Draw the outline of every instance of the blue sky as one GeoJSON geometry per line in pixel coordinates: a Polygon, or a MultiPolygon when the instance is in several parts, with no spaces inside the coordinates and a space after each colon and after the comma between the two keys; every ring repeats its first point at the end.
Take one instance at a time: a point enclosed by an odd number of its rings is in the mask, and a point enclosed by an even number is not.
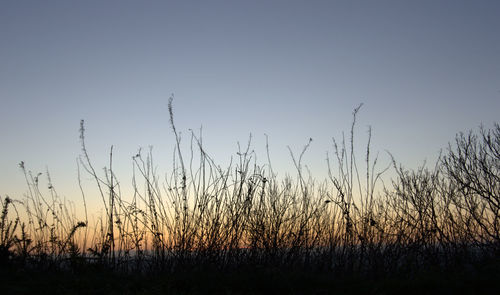
{"type": "Polygon", "coordinates": [[[96,167],[106,167],[110,146],[114,145],[116,171],[124,187],[130,185],[132,157],[140,147],[153,146],[160,174],[170,171],[174,139],[168,124],[167,98],[173,93],[177,128],[182,131],[184,142],[188,142],[188,129],[199,129],[202,125],[206,150],[223,166],[237,152],[237,141],[245,144],[251,132],[258,159],[265,163],[265,133],[269,136],[270,150],[275,170],[283,175],[292,168],[287,146],[298,153],[311,137],[314,141],[304,160],[320,178],[326,173],[325,151],[331,151],[331,140],[349,129],[352,110],[360,103],[365,103],[359,115],[357,131],[360,144],[366,141],[367,125],[373,127],[373,147],[387,161],[385,150],[389,151],[405,166],[415,168],[426,160],[432,162],[457,132],[477,128],[482,122],[487,127],[499,121],[500,99],[500,1],[150,1],[5,1],[0,2],[0,194],[19,199],[26,190],[18,163],[24,161],[29,170],[44,172],[47,166],[58,191],[69,199],[77,199],[76,159],[80,153],[78,130],[80,118],[86,121],[88,147],[96,167]]]}

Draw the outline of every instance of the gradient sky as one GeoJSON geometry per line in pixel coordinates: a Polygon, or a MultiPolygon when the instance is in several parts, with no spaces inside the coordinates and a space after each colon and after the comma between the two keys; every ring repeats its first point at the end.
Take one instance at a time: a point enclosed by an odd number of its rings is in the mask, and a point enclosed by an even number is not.
{"type": "Polygon", "coordinates": [[[366,142],[367,125],[373,127],[373,149],[381,152],[381,160],[389,161],[385,151],[389,151],[405,166],[415,168],[426,160],[431,163],[457,132],[475,129],[482,123],[488,127],[499,121],[500,97],[500,1],[121,1],[45,1],[1,0],[0,9],[0,195],[21,198],[26,189],[18,163],[23,160],[30,171],[43,173],[48,166],[56,188],[63,197],[78,200],[76,159],[80,153],[79,119],[86,119],[88,149],[97,168],[107,166],[110,145],[114,145],[116,171],[124,187],[131,185],[131,157],[141,147],[152,145],[160,174],[170,171],[174,139],[168,124],[167,98],[174,92],[175,121],[186,143],[189,130],[203,128],[205,148],[223,166],[237,151],[237,141],[245,144],[251,132],[259,161],[266,162],[264,134],[268,134],[273,167],[282,175],[293,167],[286,146],[298,153],[311,136],[313,145],[303,160],[321,178],[326,172],[326,151],[331,151],[331,140],[349,129],[352,110],[362,102],[357,131],[360,144],[366,142]]]}

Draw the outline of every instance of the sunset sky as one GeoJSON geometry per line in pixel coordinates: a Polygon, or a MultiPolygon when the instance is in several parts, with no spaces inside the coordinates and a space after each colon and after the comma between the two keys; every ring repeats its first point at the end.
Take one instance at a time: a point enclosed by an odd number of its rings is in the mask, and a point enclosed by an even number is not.
{"type": "MultiPolygon", "coordinates": [[[[0,197],[20,198],[27,189],[18,163],[23,160],[27,168],[35,173],[49,170],[56,189],[64,198],[79,200],[76,159],[80,153],[79,121],[85,119],[88,149],[97,169],[107,166],[110,145],[114,145],[114,168],[124,188],[131,185],[132,157],[140,147],[152,146],[160,176],[170,171],[174,141],[168,120],[168,98],[174,93],[175,122],[186,144],[189,140],[189,129],[198,130],[202,125],[206,150],[224,167],[237,154],[237,141],[245,145],[251,132],[258,162],[266,163],[264,134],[268,134],[271,159],[278,175],[294,174],[287,145],[297,154],[312,137],[311,148],[303,160],[320,179],[326,174],[326,151],[332,152],[332,137],[338,138],[350,128],[352,110],[362,102],[357,129],[360,157],[369,125],[373,128],[373,150],[380,152],[382,163],[389,164],[386,149],[403,165],[414,169],[427,160],[431,164],[458,132],[477,128],[481,123],[490,128],[500,118],[500,1],[231,1],[17,1],[1,0],[0,9],[0,197]]],[[[87,176],[83,182],[92,187],[87,176]]]]}

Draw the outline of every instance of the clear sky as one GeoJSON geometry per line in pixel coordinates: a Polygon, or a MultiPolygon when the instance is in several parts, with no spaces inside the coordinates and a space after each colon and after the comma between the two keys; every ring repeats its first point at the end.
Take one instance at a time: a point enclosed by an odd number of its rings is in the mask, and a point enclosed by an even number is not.
{"type": "Polygon", "coordinates": [[[0,195],[20,198],[26,190],[18,163],[23,160],[32,172],[44,172],[47,166],[57,189],[64,197],[77,200],[76,158],[80,154],[79,119],[86,119],[88,149],[97,168],[106,167],[110,146],[114,145],[116,171],[124,186],[130,186],[132,157],[140,147],[153,146],[160,174],[170,171],[174,139],[169,127],[167,104],[169,96],[174,93],[175,119],[185,141],[189,141],[188,130],[203,127],[205,148],[222,166],[236,154],[238,141],[244,143],[252,132],[257,157],[265,163],[264,134],[269,135],[271,157],[276,170],[282,175],[292,167],[287,146],[297,152],[313,137],[312,147],[303,159],[318,176],[326,173],[325,152],[331,150],[331,140],[349,129],[352,109],[364,102],[357,129],[360,142],[366,141],[367,125],[373,127],[373,149],[380,151],[386,161],[385,149],[389,151],[404,165],[415,168],[425,160],[433,161],[441,149],[459,132],[500,121],[500,1],[272,1],[45,1],[1,0],[0,6],[0,195]]]}

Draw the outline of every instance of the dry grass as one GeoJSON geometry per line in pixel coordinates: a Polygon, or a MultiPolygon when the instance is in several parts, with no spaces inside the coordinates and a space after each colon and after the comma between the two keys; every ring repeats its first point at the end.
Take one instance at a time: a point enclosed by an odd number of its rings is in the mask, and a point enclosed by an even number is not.
{"type": "Polygon", "coordinates": [[[180,273],[246,270],[245,274],[254,272],[291,273],[314,272],[317,277],[334,275],[335,280],[352,277],[371,279],[410,278],[429,271],[450,272],[462,269],[471,274],[481,273],[481,266],[486,262],[497,270],[500,247],[500,125],[490,130],[480,129],[479,133],[460,134],[433,168],[406,169],[394,160],[390,163],[397,176],[390,185],[383,187],[379,178],[389,167],[378,168],[376,158],[371,158],[370,133],[364,159],[360,162],[354,149],[356,117],[361,107],[355,109],[349,137],[334,143],[333,157],[328,159],[329,179],[317,183],[303,167],[302,157],[309,147],[310,140],[299,156],[290,153],[296,169],[294,177],[277,178],[270,163],[257,164],[250,142],[238,151],[238,158],[224,170],[204,151],[201,135],[191,134],[191,148],[187,151],[188,159],[181,148],[181,139],[174,125],[172,99],[169,103],[171,127],[177,141],[172,170],[162,181],[155,170],[152,152],[140,152],[134,156],[133,196],[122,196],[112,168],[113,153],[110,148],[109,165],[102,176],[97,174],[86,148],[84,122],[81,122],[82,155],[78,167],[92,177],[103,202],[104,214],[95,224],[89,224],[85,195],[82,188],[82,202],[86,216],[76,218],[73,205],[59,197],[48,175],[47,191],[40,188],[40,174],[33,175],[21,161],[20,166],[26,178],[28,193],[24,199],[15,201],[8,197],[3,197],[0,230],[0,258],[3,269],[21,269],[32,271],[49,269],[69,271],[76,273],[98,269],[124,274],[180,273]]]}

